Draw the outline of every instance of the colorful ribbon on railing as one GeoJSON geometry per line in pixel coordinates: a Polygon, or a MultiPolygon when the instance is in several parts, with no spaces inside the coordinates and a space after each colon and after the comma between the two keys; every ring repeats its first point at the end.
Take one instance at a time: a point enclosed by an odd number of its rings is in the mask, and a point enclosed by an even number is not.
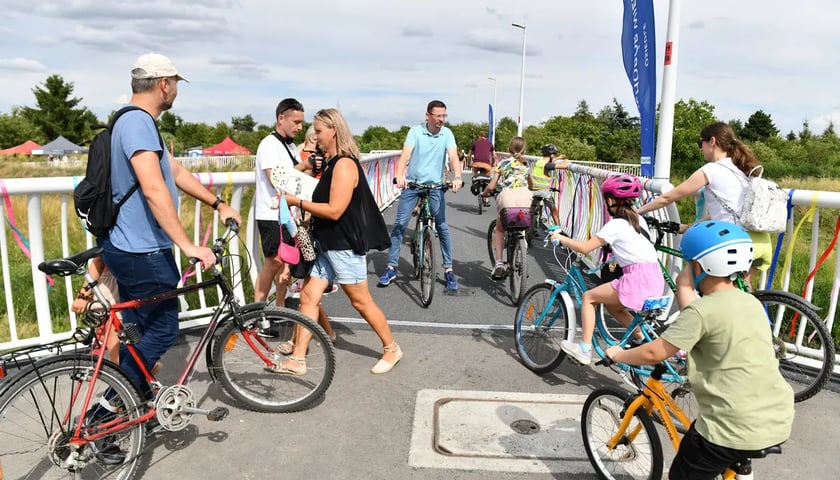
{"type": "Polygon", "coordinates": [[[817,200],[817,193],[814,193],[812,198],[811,205],[801,219],[795,228],[787,243],[783,271],[788,272],[792,261],[793,253],[793,248],[796,240],[803,225],[807,221],[812,223],[817,208],[816,204],[817,200]]]}
{"type": "Polygon", "coordinates": [[[809,284],[814,278],[817,272],[836,245],[838,238],[838,234],[840,234],[840,215],[836,221],[836,222],[832,238],[829,244],[817,261],[814,267],[806,278],[801,296],[805,298],[809,284]]]}
{"type": "MultiPolygon", "coordinates": [[[[0,179],[0,191],[2,191],[3,198],[6,214],[6,222],[9,226],[18,245],[27,258],[31,259],[30,244],[24,233],[20,231],[15,220],[10,198],[5,183],[1,177],[0,179]]],[[[49,275],[45,275],[50,288],[56,283],[49,275]]]]}

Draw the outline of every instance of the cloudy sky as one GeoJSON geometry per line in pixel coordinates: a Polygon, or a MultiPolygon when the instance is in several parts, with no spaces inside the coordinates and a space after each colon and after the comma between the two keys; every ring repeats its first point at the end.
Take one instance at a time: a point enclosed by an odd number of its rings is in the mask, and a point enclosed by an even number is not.
{"type": "MultiPolygon", "coordinates": [[[[370,124],[392,128],[421,122],[426,103],[435,97],[448,103],[451,123],[487,121],[487,105],[493,101],[494,84],[488,77],[496,77],[498,115],[514,118],[518,115],[522,33],[510,23],[527,24],[527,42],[524,123],[537,124],[555,115],[570,115],[582,98],[596,111],[616,98],[635,113],[631,90],[622,66],[620,36],[623,7],[620,0],[575,1],[537,0],[463,0],[411,2],[396,0],[316,1],[212,0],[3,0],[4,20],[0,26],[0,114],[17,105],[35,106],[31,89],[55,72],[75,85],[75,95],[102,119],[128,99],[130,92],[129,70],[136,56],[151,51],[169,55],[190,83],[182,84],[173,111],[187,121],[211,123],[251,114],[259,123],[272,124],[275,104],[287,95],[301,99],[310,115],[319,108],[338,105],[358,135],[370,124]]],[[[840,36],[836,34],[840,5],[836,0],[787,1],[775,0],[682,0],[676,97],[710,101],[720,119],[745,119],[759,108],[771,114],[781,132],[798,131],[805,120],[813,130],[820,133],[831,119],[840,123],[840,36]]],[[[656,0],[657,65],[662,65],[669,1],[656,0]]]]}

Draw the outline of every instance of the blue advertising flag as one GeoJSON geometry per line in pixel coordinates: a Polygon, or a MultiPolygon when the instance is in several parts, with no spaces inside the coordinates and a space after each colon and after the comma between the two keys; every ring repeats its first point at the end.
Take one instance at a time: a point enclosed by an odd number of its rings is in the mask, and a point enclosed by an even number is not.
{"type": "Polygon", "coordinates": [[[624,66],[633,91],[636,104],[640,115],[641,137],[641,173],[645,176],[653,176],[654,168],[656,100],[655,30],[653,0],[624,0],[624,8],[622,42],[622,49],[624,66]]]}
{"type": "Polygon", "coordinates": [[[494,115],[493,106],[491,103],[489,106],[488,135],[488,139],[491,143],[495,143],[494,140],[494,115]]]}

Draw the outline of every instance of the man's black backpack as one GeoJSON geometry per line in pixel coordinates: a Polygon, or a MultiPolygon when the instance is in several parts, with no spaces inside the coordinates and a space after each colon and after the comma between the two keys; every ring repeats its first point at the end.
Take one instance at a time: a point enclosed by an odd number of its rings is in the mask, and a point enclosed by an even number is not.
{"type": "MultiPolygon", "coordinates": [[[[115,224],[120,208],[137,189],[139,184],[134,184],[120,201],[115,204],[112,199],[111,180],[111,132],[119,117],[130,110],[143,110],[137,106],[129,105],[117,111],[109,125],[95,136],[90,145],[85,178],[80,182],[74,190],[74,200],[76,213],[83,222],[86,229],[93,235],[97,237],[106,236],[115,224]]],[[[161,149],[161,156],[164,149],[163,140],[158,131],[161,149]]]]}

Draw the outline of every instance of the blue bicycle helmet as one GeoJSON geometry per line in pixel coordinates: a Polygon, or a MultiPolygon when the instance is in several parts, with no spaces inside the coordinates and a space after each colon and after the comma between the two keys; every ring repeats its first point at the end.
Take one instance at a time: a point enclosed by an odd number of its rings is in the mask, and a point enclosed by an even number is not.
{"type": "Polygon", "coordinates": [[[708,275],[718,277],[726,277],[733,279],[738,273],[748,271],[753,261],[753,244],[750,236],[743,228],[732,223],[721,221],[703,221],[689,228],[683,236],[679,246],[686,259],[696,261],[701,265],[703,272],[694,282],[696,288],[698,283],[708,275]]]}

